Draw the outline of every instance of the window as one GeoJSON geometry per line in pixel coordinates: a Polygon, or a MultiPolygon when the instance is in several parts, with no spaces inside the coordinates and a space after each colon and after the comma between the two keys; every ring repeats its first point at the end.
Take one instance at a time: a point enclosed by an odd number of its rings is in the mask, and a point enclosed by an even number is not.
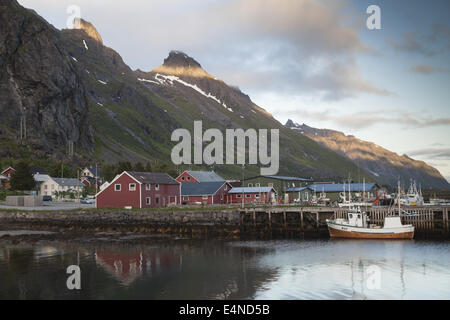
{"type": "Polygon", "coordinates": [[[255,183],[255,187],[260,187],[260,183],[255,183]]]}
{"type": "Polygon", "coordinates": [[[251,198],[251,194],[246,194],[245,197],[247,198],[251,198]]]}
{"type": "Polygon", "coordinates": [[[202,198],[202,200],[208,200],[208,196],[207,195],[203,195],[202,198]]]}
{"type": "Polygon", "coordinates": [[[159,190],[159,184],[155,184],[155,190],[159,190]]]}
{"type": "Polygon", "coordinates": [[[151,185],[150,184],[146,184],[146,190],[151,190],[151,185]]]}
{"type": "Polygon", "coordinates": [[[129,191],[136,191],[136,184],[134,183],[130,183],[129,186],[129,191]]]}
{"type": "Polygon", "coordinates": [[[159,204],[159,197],[156,197],[155,200],[155,204],[159,204]]]}
{"type": "Polygon", "coordinates": [[[53,183],[51,186],[52,191],[53,190],[55,189],[55,185],[53,183]]]}
{"type": "Polygon", "coordinates": [[[121,184],[115,184],[114,190],[117,191],[121,191],[121,184]]]}
{"type": "Polygon", "coordinates": [[[253,187],[253,184],[252,183],[248,183],[248,187],[253,187]]]}
{"type": "Polygon", "coordinates": [[[357,218],[360,219],[361,217],[360,213],[359,215],[358,213],[357,218]]]}
{"type": "Polygon", "coordinates": [[[227,185],[225,184],[224,190],[227,191],[228,189],[227,185]]]}
{"type": "Polygon", "coordinates": [[[238,198],[242,198],[242,195],[241,194],[237,194],[236,198],[237,197],[238,198]]]}
{"type": "Polygon", "coordinates": [[[47,190],[48,189],[48,185],[44,185],[44,189],[47,190]]]}
{"type": "Polygon", "coordinates": [[[349,214],[349,218],[352,219],[353,217],[353,215],[351,214],[349,214]]]}
{"type": "Polygon", "coordinates": [[[255,196],[256,199],[259,199],[260,197],[259,193],[258,195],[257,193],[255,196]]]}
{"type": "Polygon", "coordinates": [[[146,204],[149,205],[151,204],[151,198],[150,197],[146,197],[146,204]]]}
{"type": "Polygon", "coordinates": [[[191,177],[189,175],[187,178],[187,181],[191,181],[191,177]]]}
{"type": "Polygon", "coordinates": [[[181,177],[181,181],[185,181],[185,177],[183,177],[185,176],[181,177]]]}
{"type": "Polygon", "coordinates": [[[183,196],[183,201],[188,201],[189,199],[189,197],[187,196],[183,196]]]}

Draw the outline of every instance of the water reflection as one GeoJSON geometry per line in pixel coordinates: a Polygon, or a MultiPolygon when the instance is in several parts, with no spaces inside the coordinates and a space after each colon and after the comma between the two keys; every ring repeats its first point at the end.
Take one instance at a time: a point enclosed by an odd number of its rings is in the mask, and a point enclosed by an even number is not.
{"type": "Polygon", "coordinates": [[[258,299],[450,299],[450,243],[407,241],[320,241],[205,241],[160,239],[156,240],[115,242],[97,240],[83,243],[67,242],[53,242],[13,245],[0,243],[0,299],[245,299],[249,298],[258,299]],[[82,291],[71,291],[66,288],[66,268],[74,263],[80,265],[82,272],[82,291]],[[374,288],[368,285],[374,269],[380,271],[379,288],[374,288]]]}

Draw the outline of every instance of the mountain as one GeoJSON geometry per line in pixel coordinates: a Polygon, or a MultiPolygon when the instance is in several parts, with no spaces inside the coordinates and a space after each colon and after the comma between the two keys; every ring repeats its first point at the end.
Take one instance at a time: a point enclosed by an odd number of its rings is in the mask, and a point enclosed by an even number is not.
{"type": "Polygon", "coordinates": [[[322,145],[348,158],[361,168],[376,177],[378,181],[384,184],[394,186],[397,184],[398,176],[405,183],[409,183],[409,179],[415,179],[425,189],[449,189],[450,185],[438,170],[430,166],[423,161],[417,161],[405,155],[400,156],[371,142],[361,140],[351,135],[346,135],[342,132],[325,129],[318,129],[296,123],[289,119],[285,126],[310,138],[316,141],[322,145]]]}
{"type": "Polygon", "coordinates": [[[93,152],[94,148],[93,132],[90,126],[88,118],[88,102],[85,88],[80,75],[81,71],[67,52],[60,32],[31,10],[21,7],[16,1],[6,0],[0,0],[0,131],[1,135],[0,144],[0,156],[8,156],[10,151],[17,147],[17,143],[7,143],[12,140],[19,143],[21,122],[28,138],[26,143],[30,146],[34,154],[44,154],[48,152],[59,153],[64,153],[70,141],[75,143],[88,152],[93,152]]]}
{"type": "MultiPolygon", "coordinates": [[[[194,120],[203,120],[203,128],[217,128],[223,131],[228,128],[280,129],[280,174],[329,179],[337,179],[358,173],[358,167],[346,158],[320,145],[311,139],[285,127],[238,89],[207,73],[195,59],[180,51],[171,51],[161,66],[149,71],[131,70],[116,51],[105,46],[101,36],[93,24],[83,20],[76,23],[77,29],[56,30],[32,10],[23,9],[15,0],[0,0],[1,10],[0,85],[3,100],[0,105],[0,116],[1,143],[7,144],[7,154],[1,156],[14,156],[14,145],[21,145],[33,153],[39,145],[43,155],[55,157],[55,152],[63,153],[73,141],[75,154],[85,162],[94,161],[110,163],[125,160],[133,162],[148,161],[170,163],[170,152],[175,143],[170,141],[172,131],[178,128],[193,129],[194,120]],[[18,144],[21,105],[26,107],[28,134],[26,139],[18,144]]],[[[240,166],[217,165],[213,168],[227,177],[239,177],[243,174],[240,166]]],[[[258,166],[246,166],[245,176],[260,174],[258,166]]],[[[375,179],[370,174],[362,173],[368,179],[375,179]]],[[[184,164],[178,170],[190,167],[184,164]]]]}

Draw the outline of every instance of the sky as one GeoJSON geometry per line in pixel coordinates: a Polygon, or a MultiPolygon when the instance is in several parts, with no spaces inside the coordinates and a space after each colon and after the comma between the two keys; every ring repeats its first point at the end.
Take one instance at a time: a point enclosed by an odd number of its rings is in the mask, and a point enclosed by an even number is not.
{"type": "Polygon", "coordinates": [[[450,0],[421,1],[413,0],[240,0],[132,0],[124,1],[90,0],[19,0],[19,3],[34,10],[59,29],[65,28],[70,14],[66,10],[73,4],[80,8],[82,18],[93,23],[102,36],[104,44],[116,50],[131,68],[148,71],[161,64],[171,50],[181,50],[197,60],[207,72],[239,88],[250,96],[255,103],[269,111],[280,122],[285,123],[288,119],[314,127],[334,129],[375,143],[399,154],[422,160],[435,167],[450,181],[450,24],[447,16],[450,12],[450,0]],[[365,23],[370,15],[366,11],[370,5],[378,5],[381,13],[381,30],[369,30],[365,23]]]}

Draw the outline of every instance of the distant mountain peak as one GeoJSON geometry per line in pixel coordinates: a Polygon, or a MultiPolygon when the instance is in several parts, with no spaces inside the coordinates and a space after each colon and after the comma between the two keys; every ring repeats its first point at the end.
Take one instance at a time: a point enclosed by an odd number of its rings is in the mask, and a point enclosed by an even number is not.
{"type": "Polygon", "coordinates": [[[214,78],[208,74],[196,60],[185,53],[181,51],[177,50],[172,50],[164,61],[163,65],[156,68],[152,71],[154,72],[172,75],[178,76],[201,77],[214,78]]]}
{"type": "Polygon", "coordinates": [[[75,18],[74,23],[74,28],[84,30],[87,34],[90,37],[101,44],[103,44],[103,42],[102,38],[100,34],[94,26],[93,24],[83,19],[81,19],[75,18]]]}
{"type": "Polygon", "coordinates": [[[164,64],[163,65],[167,67],[176,67],[195,68],[202,68],[200,64],[194,59],[183,52],[177,50],[173,50],[169,52],[169,56],[164,60],[164,64]]]}

